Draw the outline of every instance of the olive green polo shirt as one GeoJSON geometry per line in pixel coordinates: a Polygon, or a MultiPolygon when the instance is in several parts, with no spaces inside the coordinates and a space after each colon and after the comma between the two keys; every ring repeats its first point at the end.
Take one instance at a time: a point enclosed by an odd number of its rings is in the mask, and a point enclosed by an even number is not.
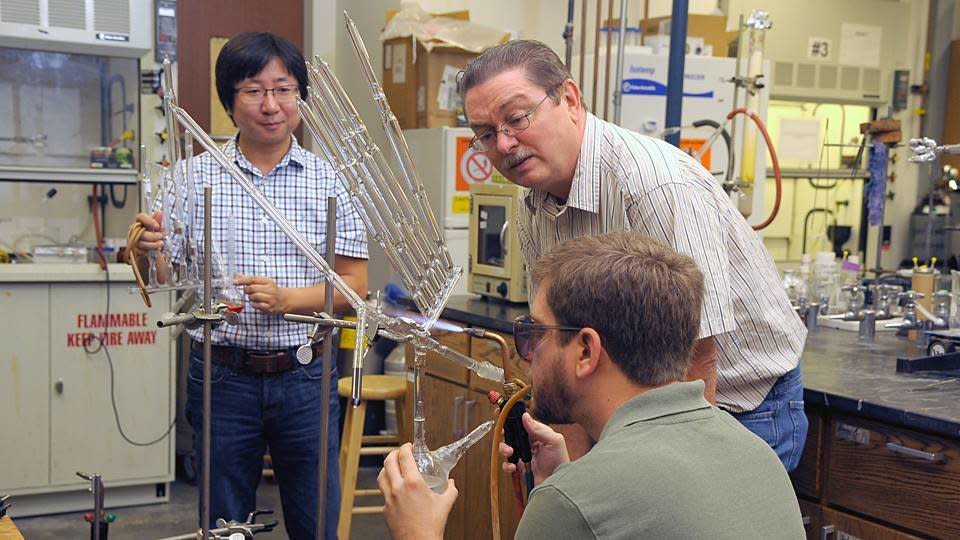
{"type": "Polygon", "coordinates": [[[805,538],[798,503],[785,469],[772,449],[728,414],[709,404],[703,397],[703,381],[672,383],[639,395],[622,405],[607,422],[595,447],[579,460],[563,465],[533,491],[517,532],[517,539],[600,538],[731,538],[805,538]]]}

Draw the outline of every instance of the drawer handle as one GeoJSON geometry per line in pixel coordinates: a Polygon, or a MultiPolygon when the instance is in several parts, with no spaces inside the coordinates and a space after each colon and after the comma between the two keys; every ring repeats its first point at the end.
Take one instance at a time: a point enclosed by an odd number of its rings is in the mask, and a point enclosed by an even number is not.
{"type": "Polygon", "coordinates": [[[826,525],[821,527],[821,540],[827,540],[829,536],[835,532],[835,527],[832,525],[826,525]]]}
{"type": "Polygon", "coordinates": [[[802,523],[805,528],[810,525],[811,520],[810,516],[802,516],[802,523]]]}
{"type": "Polygon", "coordinates": [[[464,411],[464,419],[463,423],[464,429],[464,433],[472,428],[473,424],[471,420],[473,416],[471,413],[474,409],[477,403],[476,400],[467,400],[465,404],[464,411]]]}
{"type": "Polygon", "coordinates": [[[464,397],[460,396],[454,397],[453,408],[453,436],[458,438],[464,436],[466,425],[461,423],[463,417],[460,412],[464,402],[464,397]]]}
{"type": "Polygon", "coordinates": [[[891,442],[887,442],[885,446],[889,450],[895,453],[932,462],[942,462],[944,457],[942,453],[931,453],[903,446],[899,444],[891,442]]]}

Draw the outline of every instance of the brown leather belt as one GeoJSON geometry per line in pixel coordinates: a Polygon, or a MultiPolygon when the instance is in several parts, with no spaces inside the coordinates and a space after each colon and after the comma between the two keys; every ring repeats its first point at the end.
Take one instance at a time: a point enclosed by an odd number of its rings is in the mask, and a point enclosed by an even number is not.
{"type": "MultiPolygon", "coordinates": [[[[296,356],[296,347],[284,350],[266,351],[257,351],[228,346],[211,345],[212,361],[217,364],[226,366],[245,374],[275,374],[287,371],[300,364],[296,356]]],[[[203,354],[203,345],[199,342],[191,339],[191,350],[203,354]]],[[[313,345],[314,358],[322,354],[322,342],[313,345]]]]}

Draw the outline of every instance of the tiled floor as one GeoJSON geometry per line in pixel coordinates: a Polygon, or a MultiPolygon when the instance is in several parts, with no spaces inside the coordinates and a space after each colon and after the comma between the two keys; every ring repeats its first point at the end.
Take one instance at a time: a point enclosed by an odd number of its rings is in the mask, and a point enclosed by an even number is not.
{"type": "MultiPolygon", "coordinates": [[[[184,534],[196,530],[198,506],[198,489],[182,481],[176,481],[171,487],[170,503],[136,507],[108,509],[117,515],[117,521],[110,525],[109,535],[110,539],[153,539],[184,534]]],[[[68,514],[16,519],[16,525],[27,540],[64,539],[86,538],[89,533],[89,525],[84,521],[81,512],[68,514]]],[[[282,523],[283,519],[280,505],[279,492],[276,484],[265,480],[261,483],[258,493],[258,507],[275,509],[274,518],[281,522],[273,532],[257,535],[258,540],[280,539],[286,537],[282,523]]],[[[350,538],[360,540],[388,538],[386,526],[381,515],[355,515],[350,538]]],[[[375,487],[378,469],[366,468],[360,471],[360,487],[375,487]]],[[[373,500],[364,500],[363,504],[374,504],[373,500]]]]}

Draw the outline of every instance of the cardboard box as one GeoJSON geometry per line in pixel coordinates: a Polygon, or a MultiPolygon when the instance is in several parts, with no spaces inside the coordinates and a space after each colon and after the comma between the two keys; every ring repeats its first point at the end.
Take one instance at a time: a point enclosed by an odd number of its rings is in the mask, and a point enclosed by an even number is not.
{"type": "Polygon", "coordinates": [[[456,75],[478,54],[455,47],[439,46],[427,50],[422,43],[408,37],[386,40],[383,45],[383,88],[389,103],[402,128],[427,128],[447,126],[452,127],[456,125],[456,117],[459,101],[456,89],[456,75]]]}
{"type": "MultiPolygon", "coordinates": [[[[731,42],[736,41],[737,32],[727,32],[726,27],[726,15],[711,15],[689,14],[687,24],[687,38],[702,38],[705,45],[712,46],[714,56],[727,56],[729,48],[731,42]]],[[[641,30],[645,46],[649,36],[658,36],[669,35],[670,31],[671,17],[666,16],[645,19],[640,22],[641,30]]]]}

